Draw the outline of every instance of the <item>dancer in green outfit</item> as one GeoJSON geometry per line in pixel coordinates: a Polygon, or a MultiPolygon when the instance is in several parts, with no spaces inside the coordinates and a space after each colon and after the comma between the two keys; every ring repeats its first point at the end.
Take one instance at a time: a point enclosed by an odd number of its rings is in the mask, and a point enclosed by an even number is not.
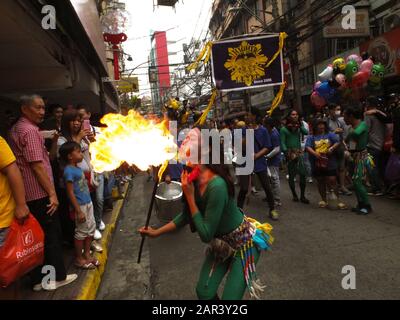
{"type": "Polygon", "coordinates": [[[374,166],[373,160],[367,150],[368,140],[368,134],[369,130],[367,125],[363,120],[363,110],[359,107],[350,107],[345,110],[344,117],[346,124],[351,125],[353,130],[347,137],[346,141],[351,143],[352,142],[356,144],[353,154],[354,163],[355,165],[353,177],[353,182],[354,190],[356,194],[358,202],[358,206],[352,210],[358,214],[365,215],[369,214],[372,210],[367,191],[364,184],[367,174],[374,166]]]}
{"type": "MultiPolygon", "coordinates": [[[[236,204],[234,183],[226,166],[218,164],[208,164],[204,165],[197,165],[199,175],[196,186],[191,182],[190,175],[185,171],[181,176],[183,190],[187,203],[182,214],[178,215],[173,221],[158,229],[148,228],[140,228],[140,234],[152,237],[157,237],[163,234],[171,232],[188,224],[190,215],[202,242],[210,244],[206,254],[206,258],[203,264],[196,290],[198,298],[204,300],[218,300],[217,290],[226,274],[227,278],[222,297],[223,300],[241,300],[247,287],[251,296],[259,299],[264,288],[258,280],[256,272],[256,265],[259,259],[261,250],[268,250],[273,240],[270,234],[272,227],[268,224],[263,225],[255,220],[245,216],[236,204]]],[[[212,156],[210,151],[210,160],[212,156]]]]}
{"type": "Polygon", "coordinates": [[[299,120],[299,115],[296,110],[291,111],[286,119],[286,126],[282,127],[280,134],[281,136],[281,148],[285,155],[288,162],[289,185],[293,196],[293,201],[298,202],[299,200],[298,196],[296,192],[295,181],[296,176],[300,175],[300,183],[301,195],[300,200],[303,204],[310,204],[309,200],[305,197],[306,181],[306,170],[304,162],[304,152],[301,147],[301,135],[307,135],[308,131],[304,127],[299,120]]]}

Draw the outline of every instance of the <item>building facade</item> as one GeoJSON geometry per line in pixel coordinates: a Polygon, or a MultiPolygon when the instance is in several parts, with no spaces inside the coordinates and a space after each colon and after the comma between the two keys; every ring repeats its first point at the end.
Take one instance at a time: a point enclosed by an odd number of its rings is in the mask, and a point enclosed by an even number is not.
{"type": "MultiPolygon", "coordinates": [[[[400,3],[396,0],[370,0],[352,1],[334,0],[330,1],[316,0],[260,0],[233,1],[214,0],[209,28],[215,40],[246,34],[256,34],[262,32],[286,32],[289,36],[286,43],[285,54],[285,70],[288,74],[289,84],[281,109],[293,107],[305,113],[310,113],[314,110],[309,98],[320,72],[338,56],[346,57],[353,53],[361,54],[366,51],[375,56],[377,62],[384,64],[388,71],[384,85],[386,92],[398,90],[393,80],[399,76],[399,51],[400,3]],[[340,26],[343,18],[342,9],[347,4],[355,5],[356,13],[356,30],[345,30],[340,26]]],[[[248,99],[241,99],[246,105],[265,106],[269,105],[274,95],[267,91],[258,93],[248,92],[248,99]]],[[[225,98],[227,104],[222,107],[228,107],[231,99],[225,98]]]]}
{"type": "Polygon", "coordinates": [[[41,1],[23,1],[5,0],[0,2],[0,9],[2,16],[0,23],[0,68],[2,76],[0,80],[0,91],[1,111],[10,112],[18,108],[19,97],[24,94],[39,94],[45,97],[48,104],[56,103],[65,106],[83,103],[87,105],[93,113],[103,114],[113,110],[118,110],[119,104],[118,94],[112,82],[104,83],[102,79],[109,76],[106,46],[104,42],[100,19],[102,4],[98,1],[92,0],[83,2],[78,0],[58,1],[46,1],[52,10],[47,12],[41,1]],[[52,27],[51,19],[55,19],[52,27]]]}
{"type": "Polygon", "coordinates": [[[169,55],[168,48],[167,35],[165,31],[161,32],[154,32],[151,38],[151,50],[149,59],[150,69],[149,73],[151,89],[154,111],[156,113],[161,113],[162,107],[166,101],[167,95],[171,86],[171,82],[169,62],[169,55]]]}

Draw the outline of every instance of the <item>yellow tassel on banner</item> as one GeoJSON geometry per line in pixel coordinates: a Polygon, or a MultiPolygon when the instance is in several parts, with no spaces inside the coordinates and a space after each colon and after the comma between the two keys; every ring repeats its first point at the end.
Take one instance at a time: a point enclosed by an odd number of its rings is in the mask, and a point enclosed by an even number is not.
{"type": "Polygon", "coordinates": [[[282,102],[284,91],[286,87],[286,82],[280,86],[280,90],[279,91],[275,97],[272,103],[270,110],[269,109],[267,113],[270,117],[274,111],[280,104],[282,102]]]}
{"type": "Polygon", "coordinates": [[[217,91],[218,90],[214,89],[208,105],[206,109],[203,113],[201,117],[199,119],[194,125],[195,126],[199,125],[203,125],[205,122],[207,118],[207,116],[211,110],[215,102],[217,95],[217,91]]]}
{"type": "Polygon", "coordinates": [[[198,67],[200,63],[203,59],[205,56],[204,64],[207,64],[211,56],[211,54],[212,42],[208,42],[202,50],[194,63],[190,64],[187,68],[188,72],[189,71],[199,68],[198,67]]]}
{"type": "Polygon", "coordinates": [[[280,54],[282,51],[284,47],[285,40],[288,36],[285,32],[281,32],[279,38],[280,36],[279,43],[279,48],[278,50],[271,59],[268,63],[265,68],[268,68],[276,59],[280,54]]]}

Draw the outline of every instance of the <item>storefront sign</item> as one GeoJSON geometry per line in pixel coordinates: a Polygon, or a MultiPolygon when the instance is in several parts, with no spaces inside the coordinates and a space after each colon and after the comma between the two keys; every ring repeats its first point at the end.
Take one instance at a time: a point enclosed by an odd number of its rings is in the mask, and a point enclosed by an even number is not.
{"type": "Polygon", "coordinates": [[[369,14],[368,9],[356,9],[356,20],[355,28],[349,28],[345,29],[343,26],[343,15],[341,14],[331,23],[329,25],[325,26],[323,30],[323,34],[325,38],[351,37],[362,37],[370,35],[369,14]]]}

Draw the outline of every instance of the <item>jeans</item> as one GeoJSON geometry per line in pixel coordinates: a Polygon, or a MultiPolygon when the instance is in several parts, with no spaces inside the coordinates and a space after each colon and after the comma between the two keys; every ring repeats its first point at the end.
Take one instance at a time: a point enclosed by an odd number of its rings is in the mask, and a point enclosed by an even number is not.
{"type": "Polygon", "coordinates": [[[280,185],[280,174],[279,167],[270,166],[269,169],[271,176],[270,175],[271,188],[274,198],[275,204],[281,202],[280,191],[281,186],[280,185]]]}
{"type": "MultiPolygon", "coordinates": [[[[268,176],[268,173],[269,172],[266,171],[257,173],[256,174],[263,188],[267,198],[269,207],[270,210],[274,210],[275,206],[273,194],[271,190],[270,180],[268,176]]],[[[250,183],[250,175],[245,175],[247,176],[239,176],[239,179],[240,189],[238,197],[237,202],[238,207],[242,209],[244,208],[244,203],[249,189],[250,183]]]]}
{"type": "Polygon", "coordinates": [[[4,228],[0,229],[0,249],[3,246],[7,236],[9,228],[4,228]]]}
{"type": "MultiPolygon", "coordinates": [[[[115,185],[115,177],[113,173],[108,173],[106,178],[104,180],[104,199],[106,199],[107,200],[112,198],[112,190],[115,185]]],[[[104,178],[104,175],[103,176],[104,178]]]]}
{"type": "Polygon", "coordinates": [[[99,229],[102,220],[104,205],[104,200],[105,182],[104,175],[100,173],[97,177],[99,184],[97,188],[96,189],[96,206],[94,211],[94,215],[96,223],[96,228],[99,229]]]}
{"type": "MultiPolygon", "coordinates": [[[[62,281],[66,279],[66,270],[64,265],[62,245],[62,236],[59,216],[57,212],[51,216],[47,214],[49,201],[48,197],[34,201],[28,202],[27,204],[30,211],[42,227],[45,236],[44,259],[44,265],[49,265],[54,267],[56,271],[56,281],[62,281]]],[[[43,277],[41,265],[33,270],[30,274],[32,285],[35,285],[41,283],[43,277]]]]}

